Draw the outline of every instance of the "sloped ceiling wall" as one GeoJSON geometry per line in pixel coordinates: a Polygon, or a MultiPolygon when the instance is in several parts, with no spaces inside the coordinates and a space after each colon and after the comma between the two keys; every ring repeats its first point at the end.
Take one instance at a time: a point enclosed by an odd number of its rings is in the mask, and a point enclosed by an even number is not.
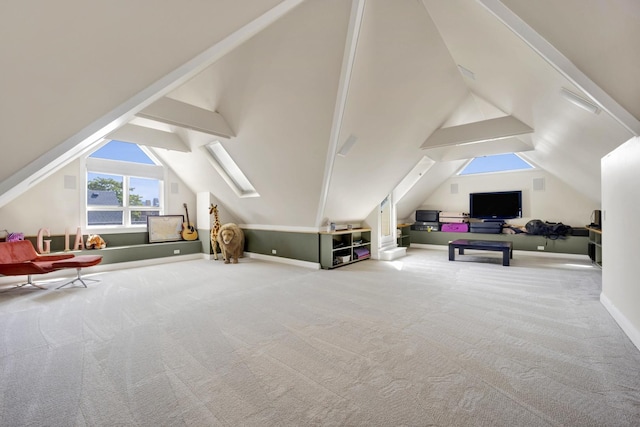
{"type": "Polygon", "coordinates": [[[221,142],[253,184],[261,197],[254,199],[236,198],[202,157],[197,163],[209,172],[194,176],[194,162],[190,154],[158,152],[182,176],[191,176],[190,186],[200,192],[215,188],[246,223],[311,227],[317,227],[329,219],[346,222],[362,221],[423,155],[418,144],[440,125],[468,91],[425,8],[417,2],[366,2],[356,42],[357,48],[349,81],[344,83],[347,94],[342,117],[335,117],[351,4],[343,1],[322,2],[312,1],[305,3],[168,96],[221,113],[238,136],[221,142]],[[330,153],[333,119],[342,121],[337,138],[338,148],[351,136],[357,140],[347,157],[330,153]],[[324,177],[325,161],[333,162],[331,175],[324,177]],[[328,185],[326,201],[320,197],[321,185],[328,185]]]}
{"type": "Polygon", "coordinates": [[[239,2],[232,0],[201,1],[189,0],[178,2],[163,0],[88,2],[81,0],[63,0],[54,2],[3,2],[0,18],[0,56],[2,60],[2,77],[0,81],[0,124],[3,156],[12,160],[0,168],[0,183],[51,150],[55,150],[68,139],[144,89],[199,54],[248,22],[260,16],[280,2],[276,0],[251,0],[239,2]]]}
{"type": "Polygon", "coordinates": [[[351,221],[365,218],[393,189],[423,155],[419,147],[422,141],[438,128],[468,91],[438,32],[424,7],[419,2],[399,2],[374,1],[366,3],[341,133],[341,143],[352,134],[358,141],[346,157],[336,157],[325,213],[327,218],[351,221]]]}
{"type": "Polygon", "coordinates": [[[337,92],[350,8],[350,3],[339,1],[324,2],[312,1],[301,5],[210,67],[205,71],[168,96],[218,112],[226,119],[236,136],[228,140],[219,140],[261,196],[257,198],[239,198],[220,177],[208,160],[205,151],[193,144],[192,153],[158,152],[161,156],[181,175],[196,192],[211,191],[245,223],[300,227],[311,227],[315,223],[337,92]]]}
{"type": "Polygon", "coordinates": [[[637,22],[640,15],[640,2],[631,0],[612,0],[608,1],[592,0],[538,0],[534,1],[522,0],[503,0],[504,4],[531,26],[543,37],[559,50],[574,64],[636,118],[640,118],[640,86],[636,75],[628,70],[637,69],[640,59],[640,51],[637,44],[640,40],[640,27],[637,22]]]}
{"type": "MultiPolygon", "coordinates": [[[[90,7],[80,0],[67,0],[35,7],[18,2],[6,6],[2,16],[0,54],[9,63],[0,82],[3,155],[13,160],[0,170],[0,205],[7,203],[16,184],[32,181],[41,167],[71,150],[82,151],[125,121],[163,95],[222,115],[234,133],[227,139],[175,126],[162,127],[182,139],[179,150],[154,149],[195,193],[209,190],[243,223],[306,228],[318,227],[324,220],[353,221],[363,220],[429,152],[419,148],[436,129],[510,114],[535,130],[533,134],[521,137],[533,150],[521,154],[586,196],[599,199],[601,157],[637,133],[640,56],[637,51],[639,7],[635,0],[618,0],[604,10],[596,0],[577,1],[471,0],[319,0],[175,2],[164,1],[112,2],[90,7]],[[525,38],[493,15],[496,8],[507,7],[577,65],[588,84],[576,82],[525,38]],[[218,139],[257,189],[261,197],[239,198],[212,167],[202,146],[218,139]],[[605,109],[595,116],[567,103],[559,94],[563,86],[599,105],[615,103],[626,115],[622,120],[605,109]],[[196,73],[175,74],[200,54],[213,48],[224,53],[196,73]],[[245,31],[243,40],[229,36],[278,9],[283,11],[253,33],[245,31]],[[350,136],[357,141],[346,157],[335,153],[350,136]],[[458,64],[473,72],[472,78],[459,73],[458,64]],[[600,64],[603,57],[615,70],[600,64]]],[[[399,201],[399,217],[403,219],[464,163],[464,159],[433,163],[399,201]]],[[[483,143],[468,155],[483,155],[483,143]]]]}
{"type": "MultiPolygon", "coordinates": [[[[570,80],[506,26],[501,24],[480,2],[423,0],[426,6],[437,25],[455,62],[474,72],[475,79],[464,78],[470,91],[508,115],[512,115],[536,130],[529,138],[535,150],[522,153],[523,157],[553,174],[589,198],[598,200],[600,193],[600,175],[592,172],[600,169],[596,166],[604,155],[631,137],[631,133],[623,128],[614,118],[607,114],[592,114],[578,108],[561,98],[560,92],[563,86],[579,94],[583,94],[570,80]]],[[[479,114],[473,121],[490,119],[479,114]]],[[[550,8],[545,15],[553,15],[550,8]]]]}

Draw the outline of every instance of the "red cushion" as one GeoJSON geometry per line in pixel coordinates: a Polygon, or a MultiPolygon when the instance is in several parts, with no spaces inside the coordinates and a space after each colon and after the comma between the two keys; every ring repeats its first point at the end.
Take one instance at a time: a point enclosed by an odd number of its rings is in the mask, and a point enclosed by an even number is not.
{"type": "Polygon", "coordinates": [[[24,241],[6,242],[0,242],[0,274],[5,275],[18,275],[41,274],[65,268],[78,268],[87,267],[99,264],[102,260],[102,256],[98,255],[85,255],[75,256],[72,254],[39,255],[29,240],[24,241]]]}
{"type": "Polygon", "coordinates": [[[33,262],[28,261],[26,262],[18,263],[0,264],[0,274],[7,276],[21,275],[38,274],[43,274],[55,270],[50,267],[46,268],[33,262]]]}
{"type": "Polygon", "coordinates": [[[99,264],[102,260],[102,256],[96,255],[81,255],[75,257],[60,261],[53,262],[52,264],[53,268],[57,269],[62,268],[79,268],[93,266],[99,264]]]}
{"type": "Polygon", "coordinates": [[[38,255],[30,241],[26,240],[10,242],[0,242],[0,263],[4,264],[15,263],[30,261],[38,257],[38,255]]]}

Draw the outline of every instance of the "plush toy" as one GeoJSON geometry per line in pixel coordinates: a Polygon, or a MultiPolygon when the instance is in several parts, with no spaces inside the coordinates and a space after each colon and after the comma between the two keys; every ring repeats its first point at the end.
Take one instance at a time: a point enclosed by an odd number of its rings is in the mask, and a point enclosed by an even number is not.
{"type": "Polygon", "coordinates": [[[22,233],[9,233],[7,236],[6,241],[9,242],[14,242],[24,240],[24,234],[22,233]]]}
{"type": "Polygon", "coordinates": [[[13,233],[9,232],[5,229],[6,230],[0,230],[0,232],[4,232],[5,233],[5,237],[1,239],[0,240],[0,241],[13,242],[24,240],[24,234],[22,233],[17,232],[13,233]]]}
{"type": "Polygon", "coordinates": [[[231,262],[235,264],[238,262],[238,258],[243,257],[244,245],[244,234],[241,228],[234,223],[228,223],[221,226],[217,238],[222,254],[225,265],[231,262]]]}
{"type": "Polygon", "coordinates": [[[96,234],[92,234],[94,235],[89,235],[86,244],[86,248],[89,249],[101,249],[106,248],[106,242],[102,239],[100,235],[96,234]]]}

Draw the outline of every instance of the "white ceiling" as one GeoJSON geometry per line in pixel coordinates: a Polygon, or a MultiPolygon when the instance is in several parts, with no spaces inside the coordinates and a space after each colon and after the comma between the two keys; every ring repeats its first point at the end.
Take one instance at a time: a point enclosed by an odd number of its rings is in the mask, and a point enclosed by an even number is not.
{"type": "Polygon", "coordinates": [[[0,54],[8,63],[0,87],[4,154],[13,161],[0,170],[0,206],[109,134],[158,146],[155,151],[194,192],[210,191],[245,224],[314,228],[326,220],[361,221],[409,174],[420,171],[399,202],[399,217],[406,217],[470,157],[514,150],[591,199],[600,200],[600,158],[640,131],[640,82],[635,75],[640,66],[640,2],[633,0],[583,0],[502,0],[354,0],[261,0],[200,2],[195,0],[178,3],[169,1],[109,2],[96,10],[77,0],[43,4],[38,10],[24,4],[12,4],[2,18],[0,54]],[[454,143],[431,151],[420,148],[438,129],[512,116],[534,131],[508,140],[457,147],[454,143]],[[219,140],[259,192],[259,198],[238,198],[211,164],[202,145],[219,140]],[[561,98],[563,87],[598,105],[603,110],[594,116],[561,98]],[[159,118],[161,103],[198,108],[185,117],[159,118]],[[357,142],[346,156],[335,155],[349,137],[357,142]],[[461,74],[459,65],[472,72],[473,78],[461,74]]]}

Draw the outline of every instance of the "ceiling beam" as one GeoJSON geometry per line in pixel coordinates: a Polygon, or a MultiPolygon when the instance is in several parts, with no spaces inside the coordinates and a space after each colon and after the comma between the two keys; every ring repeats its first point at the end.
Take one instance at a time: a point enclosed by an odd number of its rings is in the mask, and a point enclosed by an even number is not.
{"type": "Polygon", "coordinates": [[[344,52],[337,96],[333,117],[332,125],[329,144],[325,166],[324,176],[321,191],[316,220],[316,226],[320,228],[325,220],[324,215],[337,151],[348,94],[349,88],[363,16],[364,12],[365,0],[352,0],[352,7],[344,52]]]}
{"type": "Polygon", "coordinates": [[[109,134],[104,138],[115,140],[170,150],[184,152],[190,152],[190,149],[178,135],[168,132],[132,124],[127,124],[109,134]]]}
{"type": "Polygon", "coordinates": [[[138,112],[136,116],[152,120],[225,138],[231,138],[235,135],[223,117],[217,112],[207,110],[169,98],[165,97],[158,100],[143,110],[138,112]]]}
{"type": "Polygon", "coordinates": [[[397,204],[411,189],[435,163],[432,159],[424,155],[412,169],[392,191],[392,201],[397,204]]]}
{"type": "Polygon", "coordinates": [[[467,144],[459,146],[444,146],[425,149],[425,154],[431,159],[435,161],[447,161],[469,159],[477,157],[511,153],[517,153],[535,150],[534,146],[515,137],[508,138],[484,142],[480,144],[467,144]]]}
{"type": "Polygon", "coordinates": [[[533,129],[524,123],[512,116],[503,117],[438,129],[431,134],[421,147],[423,149],[480,143],[490,141],[526,134],[532,133],[533,129]]]}

